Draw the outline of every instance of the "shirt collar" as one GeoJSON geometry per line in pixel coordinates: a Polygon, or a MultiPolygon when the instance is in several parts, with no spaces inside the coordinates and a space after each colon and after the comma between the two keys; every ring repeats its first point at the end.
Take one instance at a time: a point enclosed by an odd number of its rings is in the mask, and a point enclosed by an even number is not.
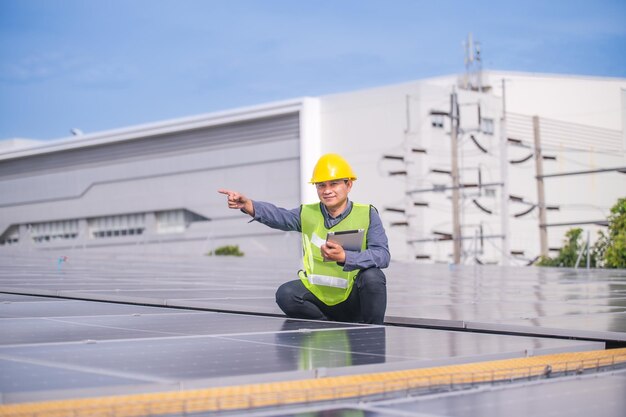
{"type": "Polygon", "coordinates": [[[341,214],[334,218],[330,215],[324,204],[320,203],[321,208],[324,218],[329,220],[336,221],[341,220],[347,216],[349,214],[352,207],[352,203],[348,198],[347,203],[345,210],[341,213],[341,214]]]}

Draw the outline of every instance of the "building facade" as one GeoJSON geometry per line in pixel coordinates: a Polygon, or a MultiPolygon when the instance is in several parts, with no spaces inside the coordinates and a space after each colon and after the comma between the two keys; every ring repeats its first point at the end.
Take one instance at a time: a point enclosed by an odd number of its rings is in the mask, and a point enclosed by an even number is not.
{"type": "Polygon", "coordinates": [[[98,248],[174,253],[205,254],[223,245],[238,245],[247,256],[299,257],[299,235],[248,223],[245,215],[228,209],[217,188],[236,189],[254,199],[270,201],[288,209],[317,199],[314,188],[308,183],[315,162],[322,153],[337,152],[348,158],[358,176],[350,198],[374,204],[382,215],[394,260],[449,263],[455,260],[454,236],[459,236],[461,263],[527,264],[543,251],[559,248],[567,228],[584,227],[593,239],[616,199],[626,195],[626,176],[613,168],[626,167],[624,124],[626,117],[626,80],[618,79],[484,72],[477,88],[453,75],[360,91],[288,101],[74,137],[20,149],[0,149],[0,248],[75,250],[98,248]],[[543,198],[539,194],[538,168],[546,175],[608,169],[603,172],[543,178],[543,198]]]}
{"type": "Polygon", "coordinates": [[[102,248],[170,253],[207,253],[223,245],[240,245],[242,251],[262,255],[264,250],[297,254],[298,239],[241,220],[241,214],[226,209],[223,199],[218,199],[217,188],[246,189],[287,206],[299,204],[300,198],[300,141],[304,101],[299,100],[76,137],[0,154],[0,225],[2,246],[41,249],[65,250],[102,248]]]}

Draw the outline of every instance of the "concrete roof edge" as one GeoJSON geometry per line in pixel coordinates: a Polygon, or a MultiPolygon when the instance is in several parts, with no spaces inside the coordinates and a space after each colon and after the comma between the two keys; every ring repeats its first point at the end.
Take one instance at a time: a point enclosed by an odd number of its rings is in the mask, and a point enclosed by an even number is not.
{"type": "Polygon", "coordinates": [[[35,145],[26,149],[17,149],[12,151],[0,152],[0,160],[6,160],[36,155],[119,142],[150,136],[214,126],[292,113],[299,111],[306,97],[273,102],[192,116],[104,131],[62,138],[56,140],[43,142],[39,145],[35,145]]]}
{"type": "MultiPolygon", "coordinates": [[[[588,75],[574,74],[551,73],[531,72],[516,71],[492,69],[483,69],[483,76],[497,78],[516,77],[532,79],[544,78],[569,80],[611,82],[626,82],[626,78],[588,75]]],[[[454,74],[439,75],[422,79],[416,81],[430,82],[453,81],[465,74],[463,72],[454,74]]]]}
{"type": "Polygon", "coordinates": [[[484,74],[495,76],[505,75],[534,78],[553,78],[572,79],[585,80],[622,82],[626,82],[626,78],[622,77],[613,77],[594,75],[575,74],[553,73],[532,72],[514,71],[506,70],[491,69],[487,70],[482,70],[484,74]]]}

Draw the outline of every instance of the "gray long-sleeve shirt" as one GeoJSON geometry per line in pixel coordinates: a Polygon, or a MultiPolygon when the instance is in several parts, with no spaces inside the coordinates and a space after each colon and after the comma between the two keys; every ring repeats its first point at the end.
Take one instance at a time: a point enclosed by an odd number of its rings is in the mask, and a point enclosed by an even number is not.
{"type": "MultiPolygon", "coordinates": [[[[361,252],[351,251],[345,251],[346,257],[343,267],[344,271],[349,271],[374,267],[385,268],[389,265],[390,257],[387,237],[379,215],[376,209],[372,205],[369,228],[367,234],[367,249],[361,252]]],[[[300,207],[292,209],[284,209],[267,202],[253,201],[254,211],[254,220],[273,228],[285,231],[296,231],[301,232],[300,207]]],[[[349,215],[353,203],[349,201],[345,211],[335,218],[331,217],[323,204],[321,206],[326,228],[329,229],[349,215]]]]}

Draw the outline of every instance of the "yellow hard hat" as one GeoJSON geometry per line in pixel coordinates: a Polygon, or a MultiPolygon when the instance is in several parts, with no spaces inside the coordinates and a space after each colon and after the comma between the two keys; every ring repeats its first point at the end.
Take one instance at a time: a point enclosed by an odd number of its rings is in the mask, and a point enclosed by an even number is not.
{"type": "Polygon", "coordinates": [[[339,155],[330,153],[332,154],[326,154],[321,157],[315,165],[310,183],[317,183],[339,179],[345,179],[356,180],[357,178],[348,162],[339,155]]]}

